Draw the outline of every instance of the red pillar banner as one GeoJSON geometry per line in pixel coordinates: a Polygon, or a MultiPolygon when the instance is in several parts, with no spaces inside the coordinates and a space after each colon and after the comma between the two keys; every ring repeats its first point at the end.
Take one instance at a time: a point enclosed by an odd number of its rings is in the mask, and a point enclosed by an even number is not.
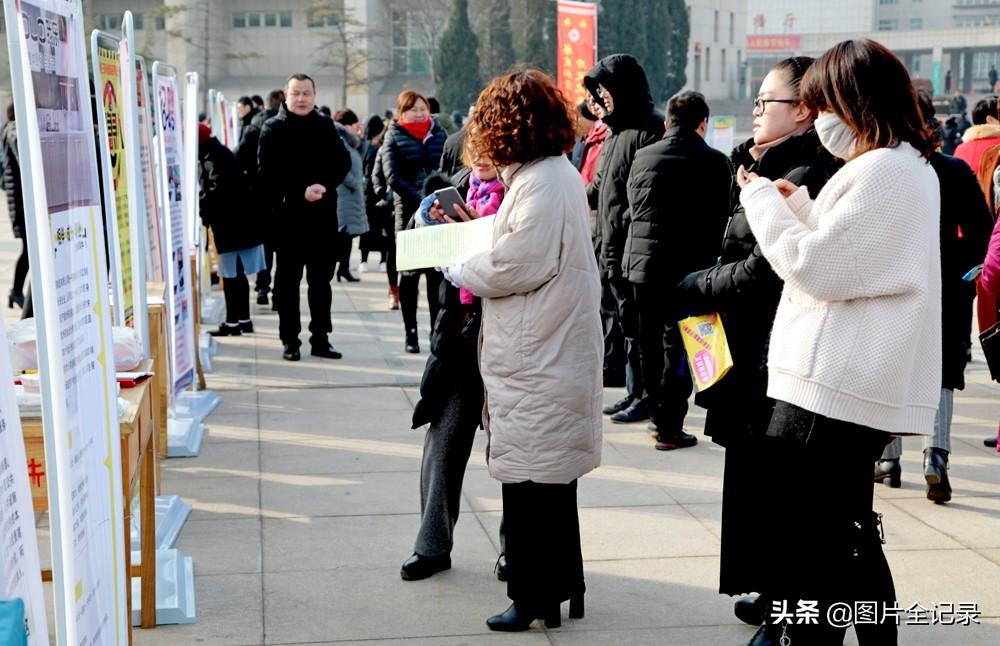
{"type": "Polygon", "coordinates": [[[569,99],[576,103],[584,100],[585,90],[582,83],[585,75],[595,64],[597,35],[596,27],[597,13],[597,4],[564,0],[559,0],[557,5],[558,37],[557,67],[558,73],[558,86],[569,99]]]}

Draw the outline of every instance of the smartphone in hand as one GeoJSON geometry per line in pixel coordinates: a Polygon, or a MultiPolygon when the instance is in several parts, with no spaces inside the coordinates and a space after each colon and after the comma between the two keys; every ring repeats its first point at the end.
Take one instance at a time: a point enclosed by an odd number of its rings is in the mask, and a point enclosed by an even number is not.
{"type": "Polygon", "coordinates": [[[454,219],[462,219],[455,207],[456,203],[464,207],[465,202],[461,197],[457,189],[453,187],[448,187],[434,191],[441,209],[446,215],[454,219]]]}

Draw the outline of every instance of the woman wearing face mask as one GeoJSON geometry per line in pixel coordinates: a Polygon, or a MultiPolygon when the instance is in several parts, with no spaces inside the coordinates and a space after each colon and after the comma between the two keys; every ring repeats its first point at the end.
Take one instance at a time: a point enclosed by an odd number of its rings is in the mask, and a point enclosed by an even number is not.
{"type": "MultiPolygon", "coordinates": [[[[767,485],[759,480],[769,456],[763,441],[774,403],[766,397],[767,377],[766,365],[767,345],[783,284],[762,255],[736,194],[732,202],[735,207],[727,229],[718,263],[713,267],[690,274],[678,287],[687,315],[717,312],[722,316],[735,365],[721,382],[696,396],[696,403],[707,409],[705,432],[713,441],[727,448],[724,474],[720,576],[720,593],[731,595],[768,590],[760,556],[766,549],[768,535],[763,531],[767,485]]],[[[742,166],[773,181],[781,178],[806,188],[814,198],[839,165],[822,147],[812,124],[816,114],[799,100],[799,85],[813,58],[797,57],[781,61],[764,79],[753,108],[754,122],[753,137],[733,150],[730,160],[734,171],[742,166]]],[[[764,594],[755,600],[747,599],[736,603],[736,614],[740,619],[758,627],[763,621],[768,597],[764,594]]]]}
{"type": "MultiPolygon", "coordinates": [[[[940,391],[941,306],[938,179],[928,160],[934,149],[932,135],[921,115],[907,69],[888,49],[870,40],[844,41],[827,51],[806,73],[799,94],[805,108],[819,112],[815,127],[823,147],[846,162],[812,201],[806,188],[781,179],[774,181],[740,168],[737,175],[748,223],[772,269],[784,283],[771,335],[768,357],[768,396],[776,401],[767,432],[782,455],[785,470],[794,465],[796,482],[780,489],[780,508],[788,512],[783,531],[769,533],[768,575],[772,605],[768,620],[782,623],[762,628],[750,644],[773,644],[783,637],[795,646],[843,644],[845,629],[831,626],[826,615],[832,604],[868,601],[889,605],[896,601],[892,577],[882,549],[880,516],[874,513],[871,467],[893,435],[928,434],[932,428],[940,391]],[[817,602],[817,624],[785,623],[775,607],[795,614],[800,602],[817,602]]],[[[895,621],[879,612],[880,623],[855,626],[860,646],[892,646],[898,641],[895,621]]]]}

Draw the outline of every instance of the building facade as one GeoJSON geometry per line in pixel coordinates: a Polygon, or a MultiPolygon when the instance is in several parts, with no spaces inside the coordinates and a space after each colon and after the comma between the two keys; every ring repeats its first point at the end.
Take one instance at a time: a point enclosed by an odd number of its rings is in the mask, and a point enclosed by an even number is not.
{"type": "Polygon", "coordinates": [[[744,82],[741,76],[745,60],[747,0],[690,0],[688,6],[690,25],[689,49],[685,89],[701,92],[710,100],[727,100],[739,98],[744,82]]]}
{"type": "Polygon", "coordinates": [[[929,81],[938,95],[959,91],[966,94],[991,94],[997,89],[990,86],[989,78],[991,66],[1000,69],[1000,0],[841,0],[833,4],[826,0],[749,0],[746,89],[754,95],[766,72],[780,59],[793,55],[818,55],[834,44],[846,39],[871,38],[883,43],[901,58],[914,78],[929,81]]]}

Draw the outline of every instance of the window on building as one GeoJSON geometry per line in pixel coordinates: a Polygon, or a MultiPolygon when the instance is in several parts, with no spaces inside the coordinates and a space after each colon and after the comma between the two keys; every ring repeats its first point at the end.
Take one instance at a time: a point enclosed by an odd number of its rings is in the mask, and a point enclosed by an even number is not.
{"type": "Polygon", "coordinates": [[[879,4],[882,5],[892,5],[897,4],[897,0],[879,0],[879,4]]]}
{"type": "Polygon", "coordinates": [[[409,20],[409,13],[405,11],[392,11],[391,16],[392,60],[394,73],[421,75],[428,74],[430,70],[428,57],[426,49],[422,47],[417,25],[409,20]]]}
{"type": "Polygon", "coordinates": [[[710,81],[711,59],[711,51],[709,47],[705,47],[705,82],[710,81]]]}
{"type": "Polygon", "coordinates": [[[165,30],[166,21],[164,16],[156,16],[155,21],[155,29],[159,31],[165,30]]]}
{"type": "Polygon", "coordinates": [[[261,18],[261,14],[258,12],[251,12],[247,14],[247,26],[253,28],[260,27],[262,22],[261,18]]]}
{"type": "Polygon", "coordinates": [[[282,11],[279,15],[279,21],[280,27],[285,28],[289,28],[293,26],[292,11],[282,11]]]}
{"type": "Polygon", "coordinates": [[[247,17],[245,12],[234,12],[232,24],[233,28],[245,28],[247,25],[247,17]]]}
{"type": "Polygon", "coordinates": [[[278,16],[276,12],[265,12],[264,15],[264,27],[276,27],[278,22],[278,16]]]}
{"type": "Polygon", "coordinates": [[[988,79],[990,67],[995,67],[1000,70],[1000,52],[993,51],[991,52],[977,52],[973,54],[973,61],[972,70],[974,79],[988,79]]]}
{"type": "Polygon", "coordinates": [[[328,26],[335,26],[338,22],[337,16],[332,14],[310,10],[307,14],[307,27],[318,28],[328,26]]]}
{"type": "Polygon", "coordinates": [[[722,48],[721,52],[720,71],[720,76],[722,81],[725,82],[727,77],[726,62],[726,50],[722,48]]]}
{"type": "Polygon", "coordinates": [[[719,42],[719,11],[715,9],[714,13],[713,34],[713,42],[719,42]]]}
{"type": "Polygon", "coordinates": [[[878,21],[878,31],[893,31],[897,29],[897,22],[898,21],[894,20],[883,19],[878,21]]]}
{"type": "MultiPolygon", "coordinates": [[[[142,13],[133,13],[134,29],[137,30],[144,30],[144,17],[142,13]]],[[[122,17],[117,17],[116,21],[117,28],[121,29],[120,28],[122,20],[122,17]]]]}
{"type": "Polygon", "coordinates": [[[735,41],[735,16],[734,12],[730,12],[729,17],[730,17],[729,24],[729,43],[734,45],[735,41]]]}
{"type": "Polygon", "coordinates": [[[922,18],[910,18],[910,30],[919,30],[923,29],[923,23],[922,18]]]}

